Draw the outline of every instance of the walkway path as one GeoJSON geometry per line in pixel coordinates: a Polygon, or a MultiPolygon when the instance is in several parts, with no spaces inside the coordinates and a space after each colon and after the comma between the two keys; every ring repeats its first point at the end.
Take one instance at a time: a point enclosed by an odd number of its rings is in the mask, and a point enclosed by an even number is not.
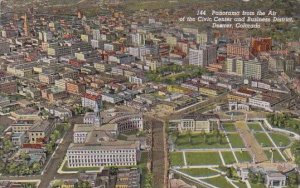
{"type": "MultiPolygon", "coordinates": [[[[240,163],[239,162],[233,148],[228,136],[228,135],[222,124],[221,123],[221,127],[224,131],[226,139],[230,147],[230,149],[233,155],[236,162],[236,163],[240,163]]],[[[241,148],[236,148],[234,149],[239,149],[240,152],[241,148]]]]}
{"type": "Polygon", "coordinates": [[[186,156],[185,152],[186,151],[182,152],[184,161],[184,165],[187,166],[186,156]]]}
{"type": "Polygon", "coordinates": [[[227,181],[228,182],[234,187],[236,188],[240,188],[238,186],[233,183],[233,181],[226,176],[225,177],[225,178],[227,181]]]}
{"type": "MultiPolygon", "coordinates": [[[[173,151],[180,152],[217,152],[221,151],[222,152],[239,151],[243,150],[241,151],[245,151],[249,150],[245,147],[246,148],[209,148],[203,149],[205,148],[193,149],[176,149],[173,151]]],[[[264,147],[263,149],[265,150],[276,149],[276,147],[274,146],[272,147],[264,147]]],[[[281,146],[283,147],[277,146],[277,148],[281,149],[284,149],[289,147],[287,146],[281,146]]]]}
{"type": "Polygon", "coordinates": [[[205,185],[203,186],[213,188],[219,188],[206,182],[201,180],[202,179],[196,178],[187,174],[181,172],[177,170],[172,169],[174,172],[183,176],[187,177],[192,180],[193,180],[201,185],[205,185]]]}
{"type": "Polygon", "coordinates": [[[218,152],[223,165],[225,166],[226,164],[222,155],[221,151],[218,152]]]}
{"type": "Polygon", "coordinates": [[[267,120],[266,118],[248,118],[248,120],[259,121],[263,121],[265,126],[270,130],[273,131],[281,132],[286,134],[289,135],[293,135],[293,138],[297,140],[300,140],[300,134],[298,134],[294,132],[287,130],[278,128],[274,128],[267,120]]]}
{"type": "Polygon", "coordinates": [[[251,188],[250,182],[247,180],[245,182],[247,186],[247,188],[251,188]]]}
{"type": "Polygon", "coordinates": [[[259,163],[262,162],[269,160],[268,159],[261,145],[259,144],[249,128],[245,121],[237,121],[235,124],[238,131],[246,147],[250,152],[251,156],[256,160],[254,161],[259,163]]]}
{"type": "Polygon", "coordinates": [[[226,173],[222,171],[215,168],[207,168],[209,169],[217,172],[224,175],[225,173],[226,175],[226,173]]]}
{"type": "Polygon", "coordinates": [[[287,162],[287,160],[284,155],[283,155],[281,151],[277,146],[275,142],[274,142],[272,138],[262,125],[263,124],[259,123],[261,127],[272,143],[275,147],[278,152],[284,161],[287,162]]]}
{"type": "Polygon", "coordinates": [[[207,179],[216,178],[222,175],[218,174],[216,175],[215,175],[204,177],[197,177],[197,179],[202,180],[207,179]]]}
{"type": "MultiPolygon", "coordinates": [[[[174,166],[171,168],[175,169],[190,168],[217,168],[220,166],[218,165],[191,165],[187,166],[174,166]]],[[[231,165],[225,165],[228,166],[233,166],[231,165]]]]}

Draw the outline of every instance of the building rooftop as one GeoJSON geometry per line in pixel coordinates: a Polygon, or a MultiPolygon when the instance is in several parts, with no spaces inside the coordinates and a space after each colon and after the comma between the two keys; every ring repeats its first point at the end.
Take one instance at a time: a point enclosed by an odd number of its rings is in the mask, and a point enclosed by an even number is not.
{"type": "MultiPolygon", "coordinates": [[[[112,141],[102,141],[97,143],[93,143],[75,144],[74,143],[70,144],[69,149],[70,150],[106,150],[125,149],[135,149],[139,148],[139,143],[134,141],[127,141],[116,140],[112,141]]],[[[96,133],[93,135],[96,136],[96,133]]]]}
{"type": "Polygon", "coordinates": [[[268,172],[267,175],[268,177],[273,178],[286,178],[286,176],[278,172],[268,172]]]}
{"type": "Polygon", "coordinates": [[[52,123],[50,121],[46,120],[42,121],[37,121],[29,130],[29,132],[44,132],[52,126],[52,123]]]}
{"type": "Polygon", "coordinates": [[[199,114],[193,113],[195,114],[190,114],[183,117],[182,119],[192,119],[196,121],[205,121],[211,119],[219,119],[218,115],[212,114],[199,114]]]}
{"type": "Polygon", "coordinates": [[[25,108],[23,108],[16,111],[15,112],[16,114],[25,115],[35,115],[33,114],[38,115],[39,111],[36,109],[29,107],[25,108]]]}

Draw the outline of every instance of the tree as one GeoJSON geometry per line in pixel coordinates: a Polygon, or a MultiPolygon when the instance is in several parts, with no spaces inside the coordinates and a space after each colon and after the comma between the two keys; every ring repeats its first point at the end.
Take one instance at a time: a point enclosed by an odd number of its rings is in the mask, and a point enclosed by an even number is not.
{"type": "Polygon", "coordinates": [[[179,131],[176,131],[175,134],[175,141],[174,141],[176,144],[179,136],[179,131]]]}
{"type": "Polygon", "coordinates": [[[18,167],[17,163],[10,163],[8,164],[6,169],[8,173],[12,175],[16,175],[17,167],[18,167]]]}
{"type": "Polygon", "coordinates": [[[216,129],[216,135],[218,139],[220,135],[221,137],[222,135],[220,133],[219,129],[216,129]]]}
{"type": "Polygon", "coordinates": [[[203,128],[201,131],[201,136],[204,140],[205,131],[203,128]]]}
{"type": "Polygon", "coordinates": [[[294,143],[291,147],[291,151],[295,158],[295,163],[299,165],[300,165],[300,141],[298,141],[294,143]]]}
{"type": "Polygon", "coordinates": [[[58,130],[54,130],[50,137],[53,142],[54,140],[54,142],[61,136],[59,131],[58,130]]]}
{"type": "Polygon", "coordinates": [[[21,152],[20,155],[20,159],[22,159],[26,161],[30,161],[30,157],[27,153],[23,152],[21,152]]]}
{"type": "Polygon", "coordinates": [[[91,188],[91,186],[89,182],[87,181],[81,181],[81,180],[75,184],[74,187],[75,188],[91,188]]]}
{"type": "Polygon", "coordinates": [[[191,130],[188,130],[187,133],[189,139],[189,143],[191,143],[191,130]]]}
{"type": "Polygon", "coordinates": [[[46,149],[48,153],[49,154],[53,152],[54,143],[52,142],[48,142],[50,143],[46,144],[46,149]]]}
{"type": "Polygon", "coordinates": [[[219,144],[223,144],[223,139],[224,135],[222,133],[219,137],[219,144]]]}
{"type": "Polygon", "coordinates": [[[2,173],[4,169],[5,165],[2,159],[0,159],[0,173],[2,173]]]}
{"type": "Polygon", "coordinates": [[[28,166],[29,165],[22,163],[24,164],[19,165],[18,167],[18,171],[19,175],[29,175],[31,171],[28,166]]]}
{"type": "Polygon", "coordinates": [[[226,169],[226,175],[228,178],[232,178],[233,176],[232,167],[231,169],[230,167],[226,169]]]}
{"type": "Polygon", "coordinates": [[[6,138],[2,141],[4,141],[4,145],[3,146],[4,153],[8,153],[13,147],[13,143],[8,139],[6,138]]]}
{"type": "Polygon", "coordinates": [[[115,167],[111,167],[110,170],[110,174],[113,175],[117,175],[118,170],[119,169],[115,167]]]}
{"type": "Polygon", "coordinates": [[[36,162],[32,164],[32,169],[33,173],[36,173],[40,171],[41,169],[41,164],[37,162],[36,162]]]}
{"type": "Polygon", "coordinates": [[[275,116],[274,114],[270,114],[269,116],[268,114],[268,118],[271,124],[273,125],[274,124],[275,116]]]}
{"type": "Polygon", "coordinates": [[[299,176],[296,172],[292,172],[288,174],[287,178],[287,182],[290,187],[293,187],[294,185],[298,185],[299,182],[300,184],[299,180],[299,176]]]}
{"type": "Polygon", "coordinates": [[[257,179],[258,183],[263,183],[264,181],[264,179],[261,173],[258,173],[257,175],[257,179]]]}
{"type": "Polygon", "coordinates": [[[248,177],[249,175],[249,178],[250,182],[255,184],[258,183],[258,178],[256,174],[251,171],[250,170],[248,177]]]}
{"type": "Polygon", "coordinates": [[[207,144],[208,142],[208,136],[204,131],[204,136],[203,134],[204,138],[204,143],[207,144]]]}
{"type": "Polygon", "coordinates": [[[145,180],[144,187],[147,188],[152,188],[153,186],[152,185],[153,179],[153,175],[150,173],[148,173],[145,178],[145,180]]]}

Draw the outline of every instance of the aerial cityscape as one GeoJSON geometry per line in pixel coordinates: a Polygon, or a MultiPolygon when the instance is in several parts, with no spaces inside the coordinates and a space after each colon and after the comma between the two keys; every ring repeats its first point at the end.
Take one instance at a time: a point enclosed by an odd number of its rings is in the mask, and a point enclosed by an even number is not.
{"type": "Polygon", "coordinates": [[[300,188],[300,0],[0,0],[0,188],[284,188],[300,188]]]}

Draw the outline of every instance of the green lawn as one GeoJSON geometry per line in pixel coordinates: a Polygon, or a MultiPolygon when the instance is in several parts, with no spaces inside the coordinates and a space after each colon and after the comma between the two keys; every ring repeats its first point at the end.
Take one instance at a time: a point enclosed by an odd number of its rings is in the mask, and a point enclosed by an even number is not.
{"type": "MultiPolygon", "coordinates": [[[[280,154],[279,155],[278,151],[274,150],[276,151],[273,151],[274,162],[283,162],[284,161],[280,154]]],[[[269,150],[265,150],[265,152],[269,160],[271,160],[271,152],[269,150]]]]}
{"type": "Polygon", "coordinates": [[[241,181],[237,182],[234,182],[234,184],[240,188],[247,188],[247,187],[246,183],[245,183],[241,181]]]}
{"type": "Polygon", "coordinates": [[[255,133],[254,135],[258,143],[264,147],[273,147],[273,145],[268,137],[265,133],[255,133]]]}
{"type": "Polygon", "coordinates": [[[251,183],[250,182],[251,188],[265,188],[265,185],[263,184],[255,184],[251,183]]]}
{"type": "Polygon", "coordinates": [[[123,134],[128,135],[137,135],[139,132],[139,130],[133,130],[131,131],[126,132],[123,134]]]}
{"type": "Polygon", "coordinates": [[[245,148],[244,143],[242,139],[239,134],[228,134],[228,137],[233,148],[245,148]]]}
{"type": "Polygon", "coordinates": [[[215,136],[211,134],[206,134],[207,140],[205,143],[205,137],[201,134],[192,134],[190,140],[188,134],[180,134],[176,140],[176,137],[173,133],[172,137],[174,142],[176,146],[176,148],[183,149],[193,149],[212,148],[229,148],[229,146],[227,142],[226,141],[225,136],[223,139],[223,143],[221,144],[220,145],[219,141],[216,136],[215,136]]]}
{"type": "Polygon", "coordinates": [[[181,152],[172,152],[171,154],[170,152],[170,157],[172,167],[173,166],[183,166],[184,164],[183,153],[181,152]]]}
{"type": "Polygon", "coordinates": [[[259,131],[263,131],[263,130],[260,125],[261,124],[257,123],[253,122],[254,123],[247,123],[248,126],[250,130],[259,131]]]}
{"type": "Polygon", "coordinates": [[[244,151],[240,152],[241,151],[236,151],[235,153],[238,160],[240,160],[238,161],[242,163],[243,162],[252,162],[252,158],[248,151],[244,151]]]}
{"type": "Polygon", "coordinates": [[[225,162],[225,164],[232,164],[236,163],[235,159],[232,153],[233,152],[222,152],[222,155],[225,162]]]}
{"type": "Polygon", "coordinates": [[[291,118],[291,120],[290,118],[287,122],[288,126],[287,124],[286,129],[290,130],[296,133],[299,133],[300,127],[300,119],[291,118]]]}
{"type": "Polygon", "coordinates": [[[291,140],[286,136],[282,134],[278,133],[269,133],[269,134],[277,146],[283,147],[289,145],[291,142],[291,140]]]}
{"type": "Polygon", "coordinates": [[[180,169],[180,171],[194,177],[204,177],[216,175],[219,173],[215,171],[207,168],[190,168],[188,169],[180,169]]]}
{"type": "Polygon", "coordinates": [[[144,186],[145,186],[145,185],[147,181],[147,179],[146,181],[147,177],[151,174],[150,173],[147,167],[148,157],[149,152],[142,152],[141,155],[141,159],[138,165],[138,166],[141,170],[142,174],[141,172],[141,185],[144,186]]]}
{"type": "Polygon", "coordinates": [[[219,177],[202,180],[208,183],[221,188],[221,187],[224,188],[222,187],[226,188],[224,187],[229,188],[233,188],[233,186],[228,182],[227,181],[225,178],[226,177],[220,176],[219,177]]]}
{"type": "Polygon", "coordinates": [[[117,138],[119,139],[117,140],[127,140],[127,136],[123,135],[124,134],[119,134],[117,138]]]}
{"type": "Polygon", "coordinates": [[[88,171],[95,171],[99,170],[100,172],[100,167],[79,167],[71,168],[67,166],[67,162],[66,162],[62,169],[62,171],[81,171],[79,172],[88,171]]]}
{"type": "Polygon", "coordinates": [[[149,152],[142,152],[141,154],[141,158],[139,164],[140,167],[146,167],[147,165],[149,152]]]}
{"type": "Polygon", "coordinates": [[[186,158],[188,165],[221,165],[222,163],[218,153],[216,152],[186,152],[186,158]]]}
{"type": "MultiPolygon", "coordinates": [[[[289,118],[285,120],[284,120],[282,125],[275,125],[273,121],[273,124],[269,117],[268,120],[272,125],[273,126],[283,129],[289,130],[293,132],[298,133],[300,132],[300,119],[293,118],[289,118]]],[[[278,116],[281,118],[284,116],[280,115],[278,116]]]]}
{"type": "Polygon", "coordinates": [[[236,128],[234,124],[235,123],[225,123],[224,122],[223,127],[225,130],[225,131],[230,132],[236,132],[236,128]]]}

